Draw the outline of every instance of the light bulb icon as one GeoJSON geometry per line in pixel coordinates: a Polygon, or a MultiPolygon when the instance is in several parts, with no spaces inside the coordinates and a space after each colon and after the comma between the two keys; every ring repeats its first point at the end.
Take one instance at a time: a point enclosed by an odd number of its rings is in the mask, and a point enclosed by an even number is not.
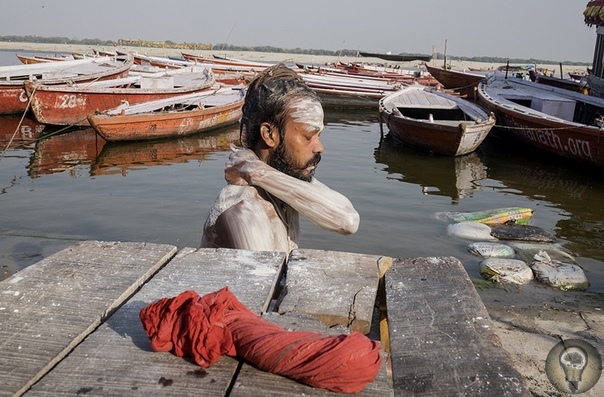
{"type": "Polygon", "coordinates": [[[579,390],[579,385],[582,379],[583,371],[587,364],[588,356],[585,350],[577,346],[571,346],[562,350],[559,357],[559,361],[565,374],[566,381],[567,381],[572,392],[579,390]]]}
{"type": "Polygon", "coordinates": [[[602,374],[602,358],[595,347],[586,341],[578,339],[568,339],[559,341],[548,353],[545,364],[545,371],[548,378],[554,387],[565,393],[579,394],[591,389],[596,385],[602,374]]]}

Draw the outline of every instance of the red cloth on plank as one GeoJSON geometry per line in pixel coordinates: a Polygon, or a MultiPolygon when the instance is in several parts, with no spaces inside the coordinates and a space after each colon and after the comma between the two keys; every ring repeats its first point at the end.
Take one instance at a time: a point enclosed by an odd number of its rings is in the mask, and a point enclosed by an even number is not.
{"type": "Polygon", "coordinates": [[[200,297],[195,291],[186,291],[173,298],[164,298],[142,309],[139,315],[154,351],[170,351],[179,357],[190,356],[197,364],[205,368],[216,362],[224,354],[231,356],[238,355],[261,370],[285,376],[305,384],[338,392],[353,393],[358,392],[375,379],[381,365],[380,345],[357,331],[348,335],[328,336],[320,333],[301,331],[288,331],[275,324],[266,321],[243,305],[230,291],[227,286],[217,291],[200,297]]]}

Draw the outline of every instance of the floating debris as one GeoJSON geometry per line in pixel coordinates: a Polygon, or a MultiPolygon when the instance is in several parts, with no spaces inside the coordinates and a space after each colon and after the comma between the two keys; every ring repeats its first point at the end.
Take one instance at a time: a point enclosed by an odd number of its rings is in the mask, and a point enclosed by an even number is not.
{"type": "Polygon", "coordinates": [[[589,287],[589,283],[581,267],[576,264],[561,261],[553,259],[545,251],[541,251],[534,256],[534,261],[531,266],[537,280],[543,283],[564,291],[573,290],[585,290],[589,287]]]}
{"type": "Polygon", "coordinates": [[[472,254],[478,256],[486,258],[494,257],[499,258],[511,258],[515,256],[515,252],[513,248],[507,245],[499,243],[489,242],[475,242],[477,243],[472,243],[467,246],[468,251],[472,254]]]}
{"type": "Polygon", "coordinates": [[[483,278],[500,283],[525,284],[530,282],[534,277],[533,272],[529,266],[524,261],[516,259],[493,258],[489,258],[479,262],[479,271],[483,278]]]}
{"type": "Polygon", "coordinates": [[[511,241],[508,244],[514,249],[519,258],[528,263],[533,262],[535,255],[542,251],[546,252],[552,260],[557,260],[568,263],[576,264],[578,265],[572,253],[568,250],[558,243],[521,242],[511,241]]]}
{"type": "Polygon", "coordinates": [[[496,239],[491,235],[491,227],[485,224],[477,222],[464,222],[453,224],[448,225],[447,232],[449,235],[453,235],[459,237],[476,240],[492,240],[496,239]]]}
{"type": "Polygon", "coordinates": [[[503,208],[471,212],[444,212],[436,213],[436,217],[440,219],[445,219],[452,220],[456,222],[467,222],[469,221],[482,223],[490,225],[508,224],[512,223],[519,224],[527,224],[531,218],[534,212],[531,208],[517,207],[511,207],[507,208],[503,208]]]}
{"type": "Polygon", "coordinates": [[[536,226],[512,224],[502,225],[493,227],[491,234],[494,237],[501,240],[514,240],[540,242],[552,242],[556,241],[556,237],[549,232],[536,226]]]}
{"type": "Polygon", "coordinates": [[[495,237],[491,236],[491,227],[483,223],[475,222],[463,222],[459,223],[454,223],[447,226],[447,233],[452,236],[455,236],[465,238],[472,240],[495,240],[495,237]]]}

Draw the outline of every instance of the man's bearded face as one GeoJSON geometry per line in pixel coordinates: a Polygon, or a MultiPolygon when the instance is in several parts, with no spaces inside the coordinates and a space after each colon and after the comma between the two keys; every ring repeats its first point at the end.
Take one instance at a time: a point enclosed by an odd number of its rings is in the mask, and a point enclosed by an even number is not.
{"type": "Polygon", "coordinates": [[[321,154],[319,153],[315,154],[313,158],[301,165],[294,157],[284,141],[283,139],[268,161],[268,164],[279,171],[296,178],[308,182],[310,182],[315,173],[316,167],[321,160],[321,154]]]}

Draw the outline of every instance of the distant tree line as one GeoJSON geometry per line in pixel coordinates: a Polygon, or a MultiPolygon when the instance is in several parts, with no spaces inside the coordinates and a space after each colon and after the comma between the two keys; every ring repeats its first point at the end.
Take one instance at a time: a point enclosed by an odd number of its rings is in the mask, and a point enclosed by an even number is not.
{"type": "Polygon", "coordinates": [[[72,39],[65,37],[44,37],[28,35],[26,36],[13,36],[0,36],[0,42],[13,42],[36,43],[61,44],[87,45],[94,46],[96,45],[101,46],[112,46],[118,44],[115,42],[110,40],[90,39],[72,39]]]}
{"type": "MultiPolygon", "coordinates": [[[[591,63],[566,60],[562,61],[557,61],[537,59],[508,58],[494,57],[471,57],[453,56],[447,55],[447,61],[455,60],[460,61],[478,62],[491,63],[505,63],[509,61],[511,65],[512,64],[557,64],[570,65],[591,66],[591,63]]],[[[444,60],[444,55],[440,53],[436,54],[436,60],[444,60]]]]}
{"type": "MultiPolygon", "coordinates": [[[[231,45],[224,43],[211,45],[212,50],[225,51],[245,51],[298,54],[328,56],[338,56],[355,57],[359,55],[357,50],[344,49],[336,51],[317,49],[285,48],[281,48],[270,46],[241,46],[231,45]]],[[[43,37],[30,35],[24,36],[13,36],[0,36],[0,42],[18,42],[35,43],[68,44],[94,46],[116,46],[120,43],[111,40],[89,39],[72,39],[65,37],[43,37]]],[[[491,57],[466,57],[447,55],[447,61],[463,61],[493,63],[504,63],[509,62],[515,64],[548,64],[579,65],[590,66],[592,63],[569,61],[571,60],[558,61],[535,59],[530,59],[491,57]]],[[[165,43],[170,44],[170,47],[176,47],[181,45],[166,39],[165,43]]],[[[444,60],[444,55],[440,53],[436,53],[436,60],[444,60]]],[[[403,52],[397,55],[418,55],[403,52]]]]}

